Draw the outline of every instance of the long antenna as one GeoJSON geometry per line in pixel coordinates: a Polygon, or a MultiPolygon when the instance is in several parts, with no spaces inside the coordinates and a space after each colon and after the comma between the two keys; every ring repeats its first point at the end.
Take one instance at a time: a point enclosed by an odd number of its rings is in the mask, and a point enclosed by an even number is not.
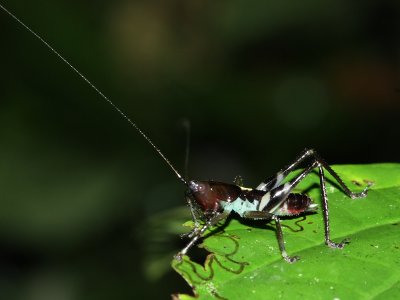
{"type": "Polygon", "coordinates": [[[141,129],[125,114],[124,114],[120,108],[116,105],[106,96],[85,76],[76,68],[65,58],[47,42],[38,34],[34,31],[18,18],[14,14],[8,10],[0,3],[0,8],[4,11],[33,35],[52,52],[56,55],[66,64],[77,74],[93,89],[105,100],[124,118],[140,133],[161,157],[168,165],[176,175],[181,182],[187,185],[186,181],[175,168],[169,160],[165,157],[161,151],[141,129]]]}
{"type": "Polygon", "coordinates": [[[188,180],[189,174],[189,161],[190,143],[191,127],[190,122],[189,120],[185,118],[183,121],[183,125],[185,132],[185,138],[186,142],[185,147],[185,155],[184,168],[184,172],[185,180],[188,180]]]}

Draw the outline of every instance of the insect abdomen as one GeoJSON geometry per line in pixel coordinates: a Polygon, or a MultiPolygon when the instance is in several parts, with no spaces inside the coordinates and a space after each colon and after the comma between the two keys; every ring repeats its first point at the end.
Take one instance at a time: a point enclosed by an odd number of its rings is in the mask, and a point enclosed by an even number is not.
{"type": "Polygon", "coordinates": [[[312,212],[316,210],[318,205],[314,203],[311,198],[306,195],[302,194],[297,194],[291,193],[278,209],[274,212],[275,215],[282,216],[289,216],[298,215],[304,212],[312,212]]]}

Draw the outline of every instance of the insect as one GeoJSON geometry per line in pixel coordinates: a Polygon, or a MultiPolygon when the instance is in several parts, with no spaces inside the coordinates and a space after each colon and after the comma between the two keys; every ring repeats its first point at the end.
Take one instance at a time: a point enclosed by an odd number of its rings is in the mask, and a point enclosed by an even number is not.
{"type": "Polygon", "coordinates": [[[192,212],[192,217],[196,225],[194,229],[187,235],[191,240],[175,257],[180,260],[208,228],[227,218],[233,212],[244,218],[258,220],[262,219],[267,221],[274,220],[276,225],[276,230],[280,251],[283,258],[290,263],[296,262],[300,258],[297,256],[289,256],[286,251],[280,219],[281,216],[295,216],[302,213],[315,211],[318,207],[307,195],[292,193],[293,189],[308,175],[315,169],[318,169],[320,182],[325,235],[325,244],[331,248],[342,249],[349,240],[344,240],[339,243],[333,242],[330,238],[329,212],[325,181],[324,168],[332,175],[349,197],[353,199],[366,197],[370,184],[362,191],[358,193],[352,192],[338,175],[319,155],[315,150],[305,149],[292,163],[282,169],[278,173],[259,184],[255,189],[242,187],[242,181],[241,177],[236,177],[233,184],[210,181],[190,181],[186,183],[188,187],[186,194],[186,198],[192,212]],[[307,160],[306,166],[302,172],[290,181],[284,182],[287,175],[307,160]],[[197,219],[205,220],[204,225],[200,226],[197,219]]]}
{"type": "Polygon", "coordinates": [[[280,217],[285,216],[295,216],[303,213],[316,211],[317,205],[306,195],[293,193],[294,188],[308,175],[317,168],[320,181],[325,237],[325,244],[331,248],[342,249],[348,241],[346,239],[338,243],[331,240],[330,235],[328,200],[326,190],[324,170],[328,171],[339,184],[347,196],[353,199],[366,197],[370,184],[361,192],[352,192],[338,175],[319,155],[316,151],[309,149],[304,150],[292,163],[282,169],[273,176],[262,182],[255,188],[247,188],[243,186],[241,177],[236,177],[233,183],[227,183],[212,181],[206,181],[188,180],[183,177],[146,134],[106,96],[79,71],[57,51],[13,14],[0,4],[0,8],[4,11],[38,39],[85,81],[124,118],[125,118],[152,147],[167,164],[186,188],[185,196],[195,225],[193,230],[184,236],[191,239],[184,248],[174,256],[178,260],[182,260],[192,246],[200,239],[207,229],[226,219],[233,212],[243,218],[269,221],[274,220],[276,227],[276,232],[281,255],[288,263],[295,263],[300,258],[297,256],[289,256],[286,252],[280,217]],[[287,175],[304,164],[305,168],[293,179],[286,181],[287,175]]]}

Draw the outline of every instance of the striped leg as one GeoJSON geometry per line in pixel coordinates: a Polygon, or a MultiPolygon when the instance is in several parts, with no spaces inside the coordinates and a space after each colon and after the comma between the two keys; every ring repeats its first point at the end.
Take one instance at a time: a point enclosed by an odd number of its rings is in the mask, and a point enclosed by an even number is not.
{"type": "Polygon", "coordinates": [[[295,161],[279,171],[276,175],[271,177],[263,182],[256,188],[257,190],[268,191],[273,189],[279,186],[287,175],[296,168],[303,162],[308,158],[312,158],[312,162],[317,162],[321,166],[327,170],[335,179],[343,189],[347,196],[353,199],[362,198],[367,195],[367,191],[371,184],[368,184],[366,188],[362,192],[356,193],[351,191],[339,176],[319,155],[315,150],[311,149],[305,149],[295,160],[295,161]]]}
{"type": "MultiPolygon", "coordinates": [[[[284,239],[279,217],[273,214],[278,210],[287,198],[291,192],[298,184],[302,180],[315,168],[318,166],[318,162],[313,162],[300,174],[297,177],[290,181],[273,189],[266,194],[268,200],[263,207],[259,207],[259,210],[268,215],[272,215],[276,225],[276,231],[278,242],[282,257],[289,263],[293,263],[300,259],[298,256],[289,257],[286,251],[284,239]]],[[[328,215],[328,206],[326,201],[323,206],[324,210],[324,217],[325,215],[325,208],[326,210],[326,215],[328,215]]],[[[248,214],[249,218],[254,215],[251,212],[248,214]]],[[[329,222],[329,218],[325,218],[323,219],[329,222]]],[[[329,225],[325,226],[329,231],[329,225]]],[[[261,201],[260,205],[263,205],[263,201],[261,201]]],[[[329,238],[329,234],[324,236],[329,238]]],[[[255,212],[254,216],[257,216],[255,212]]]]}
{"type": "MultiPolygon", "coordinates": [[[[260,204],[259,210],[274,214],[284,202],[292,191],[298,184],[302,180],[315,168],[318,167],[321,188],[322,204],[324,222],[325,240],[325,244],[332,248],[337,248],[342,249],[348,241],[346,239],[339,243],[333,242],[330,238],[329,211],[325,181],[324,168],[331,172],[330,172],[335,178],[338,177],[329,166],[317,157],[307,168],[294,179],[273,189],[264,196],[260,204]],[[264,198],[268,200],[263,203],[264,198]]],[[[276,215],[274,218],[276,222],[278,239],[282,255],[287,261],[287,255],[284,248],[284,243],[280,223],[276,215]]],[[[340,180],[342,186],[345,190],[348,196],[353,198],[365,197],[367,191],[366,189],[360,193],[351,192],[344,183],[340,180]]]]}
{"type": "Polygon", "coordinates": [[[305,149],[292,163],[286,166],[278,172],[273,176],[270,177],[257,186],[257,190],[267,191],[275,188],[279,186],[287,175],[297,167],[306,159],[312,155],[315,151],[311,149],[312,150],[305,149]]]}
{"type": "Polygon", "coordinates": [[[286,199],[293,190],[300,182],[302,180],[315,168],[319,166],[319,162],[315,161],[306,168],[296,177],[290,181],[284,184],[279,185],[278,187],[274,188],[268,192],[262,197],[258,210],[262,211],[266,211],[272,214],[276,213],[276,212],[281,206],[286,199]]]}

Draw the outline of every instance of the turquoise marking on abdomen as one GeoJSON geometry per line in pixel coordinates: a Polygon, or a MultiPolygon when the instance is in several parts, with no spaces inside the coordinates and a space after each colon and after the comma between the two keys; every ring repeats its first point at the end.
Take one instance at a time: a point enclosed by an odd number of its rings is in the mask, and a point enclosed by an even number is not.
{"type": "Polygon", "coordinates": [[[223,201],[220,202],[222,207],[223,207],[224,211],[230,212],[233,211],[240,215],[242,218],[244,214],[244,213],[248,211],[257,211],[257,206],[258,208],[259,201],[255,200],[252,202],[247,201],[249,200],[244,200],[240,198],[237,198],[237,199],[231,202],[227,202],[223,201]]]}

